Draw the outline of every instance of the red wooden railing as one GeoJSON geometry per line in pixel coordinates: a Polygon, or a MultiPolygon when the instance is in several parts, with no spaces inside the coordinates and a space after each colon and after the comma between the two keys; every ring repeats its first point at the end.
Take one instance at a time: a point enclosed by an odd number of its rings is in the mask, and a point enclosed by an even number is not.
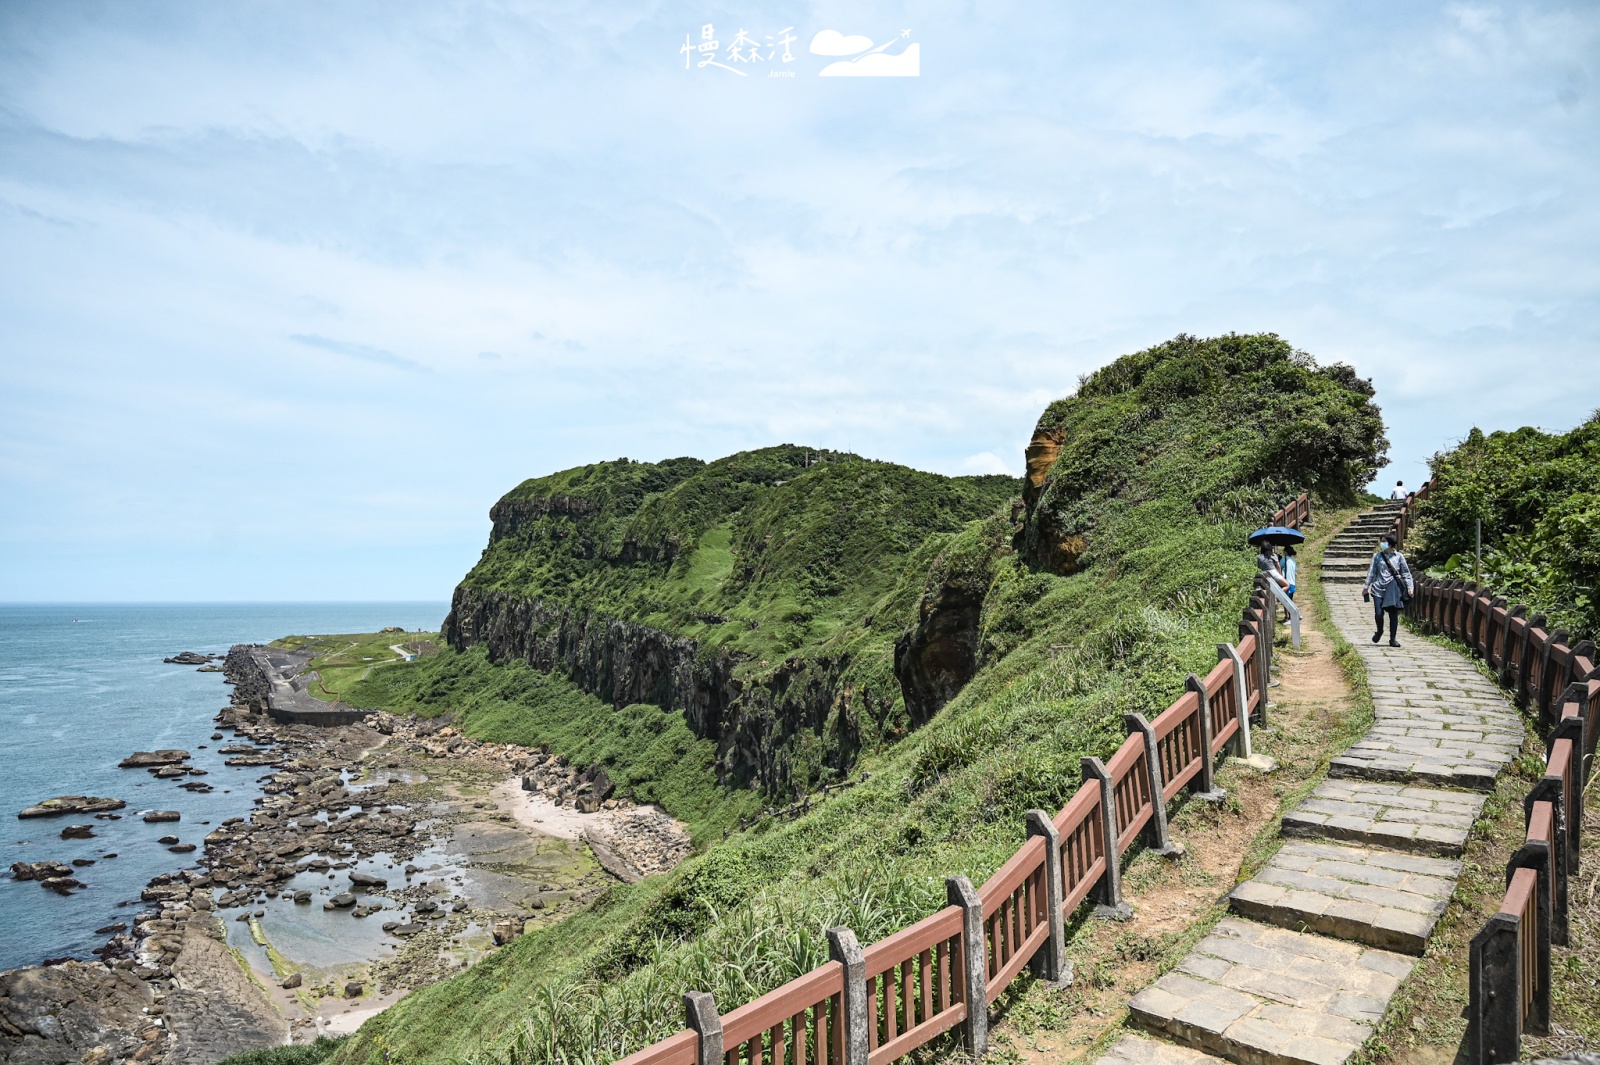
{"type": "MultiPolygon", "coordinates": [[[[1197,784],[1205,758],[1200,696],[1192,690],[1179,698],[1152,722],[1158,754],[1153,767],[1142,734],[1132,733],[1106,763],[1114,800],[1114,847],[1105,838],[1101,783],[1088,778],[1051,821],[1058,835],[1063,919],[1072,914],[1101,886],[1112,863],[1119,862],[1154,818],[1156,808],[1197,784]]],[[[961,970],[968,952],[961,907],[953,905],[864,949],[870,1065],[888,1065],[967,1020],[974,1005],[964,1000],[961,970]]],[[[725,1065],[833,1065],[844,1060],[844,967],[834,960],[726,1014],[721,1020],[725,1065]]],[[[1050,936],[1052,926],[1047,887],[1049,849],[1043,837],[1033,836],[977,890],[981,906],[986,997],[991,1003],[1005,991],[1050,936]]],[[[1211,755],[1219,754],[1241,729],[1241,714],[1255,713],[1261,702],[1258,649],[1266,635],[1258,615],[1237,645],[1249,705],[1240,708],[1232,657],[1224,657],[1203,680],[1210,717],[1211,755]]],[[[685,1030],[618,1061],[615,1065],[691,1065],[698,1062],[699,1034],[685,1030]]],[[[1274,514],[1275,523],[1294,527],[1310,517],[1310,498],[1304,494],[1274,514]]]]}
{"type": "MultiPolygon", "coordinates": [[[[1407,616],[1422,628],[1457,638],[1488,665],[1519,707],[1533,712],[1541,728],[1549,731],[1544,775],[1524,802],[1528,826],[1524,842],[1510,861],[1503,905],[1472,941],[1468,1060],[1474,1064],[1518,1061],[1522,1032],[1548,1033],[1550,994],[1550,946],[1567,942],[1567,886],[1570,872],[1578,867],[1583,795],[1600,733],[1600,658],[1592,641],[1574,641],[1520,604],[1515,606],[1472,582],[1418,577],[1407,616]]],[[[1393,533],[1398,544],[1415,525],[1418,503],[1427,497],[1431,482],[1410,497],[1397,515],[1393,533]]]]}

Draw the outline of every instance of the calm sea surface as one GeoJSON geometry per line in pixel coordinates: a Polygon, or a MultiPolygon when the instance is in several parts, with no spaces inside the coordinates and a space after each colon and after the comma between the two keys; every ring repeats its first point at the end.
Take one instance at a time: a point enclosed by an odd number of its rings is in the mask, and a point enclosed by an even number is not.
{"type": "Polygon", "coordinates": [[[246,815],[260,793],[255,780],[269,769],[224,767],[211,718],[229,701],[222,675],[164,663],[161,658],[186,650],[219,654],[235,643],[264,642],[291,634],[370,632],[389,626],[435,631],[449,608],[446,602],[421,603],[0,605],[0,823],[8,826],[0,840],[0,971],[65,955],[84,957],[105,940],[93,930],[139,913],[138,893],[153,875],[187,866],[196,856],[172,854],[155,840],[170,833],[195,844],[225,818],[246,815]],[[117,762],[132,752],[166,747],[188,748],[216,790],[210,794],[189,793],[140,769],[117,769],[117,762]],[[97,821],[90,815],[20,820],[15,813],[43,799],[66,794],[109,796],[127,800],[121,821],[97,821]],[[5,871],[13,861],[95,859],[75,875],[89,886],[67,898],[12,877],[5,871]],[[177,824],[144,824],[137,814],[148,809],[179,810],[183,819],[177,824]],[[95,838],[63,841],[58,834],[69,823],[93,823],[95,838]]]}

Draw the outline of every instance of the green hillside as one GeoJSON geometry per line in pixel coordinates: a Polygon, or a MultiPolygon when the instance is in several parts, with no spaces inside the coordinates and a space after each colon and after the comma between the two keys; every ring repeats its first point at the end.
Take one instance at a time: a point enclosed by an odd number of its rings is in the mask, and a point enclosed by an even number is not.
{"type": "Polygon", "coordinates": [[[1480,522],[1484,549],[1482,578],[1494,591],[1549,617],[1552,629],[1567,629],[1575,639],[1600,634],[1600,411],[1567,433],[1547,433],[1532,427],[1486,434],[1475,428],[1459,446],[1433,457],[1431,493],[1421,506],[1420,534],[1408,546],[1420,562],[1447,576],[1472,579],[1476,531],[1480,522]]]}
{"type": "Polygon", "coordinates": [[[1273,335],[1206,339],[1184,337],[1111,363],[1043,413],[1031,444],[1021,502],[1011,504],[1016,482],[936,478],[842,455],[808,466],[801,448],[766,449],[713,463],[603,464],[525,483],[495,507],[496,537],[459,592],[446,635],[459,648],[420,663],[376,669],[360,694],[391,708],[460,714],[468,731],[604,761],[701,827],[699,852],[672,873],[612,889],[593,910],[517,941],[462,974],[419,992],[370,1021],[340,1047],[337,1061],[397,1065],[435,1061],[606,1062],[678,1029],[683,990],[707,990],[728,1010],[825,960],[824,928],[845,923],[867,943],[943,905],[943,877],[963,872],[979,882],[1014,851],[1027,808],[1057,808],[1079,784],[1081,755],[1106,755],[1121,741],[1123,712],[1156,713],[1180,692],[1185,673],[1209,670],[1219,641],[1233,639],[1254,566],[1243,535],[1303,486],[1340,500],[1369,479],[1387,448],[1370,387],[1342,365],[1323,369],[1273,335]],[[730,774],[727,752],[750,734],[744,715],[786,706],[775,681],[815,685],[830,713],[782,734],[791,784],[839,776],[841,746],[829,730],[853,731],[853,787],[818,800],[803,817],[764,819],[722,841],[720,832],[768,781],[730,774]],[[682,669],[733,669],[734,689],[769,693],[708,729],[693,698],[667,710],[578,692],[573,677],[600,692],[633,683],[634,661],[590,670],[584,643],[647,654],[689,654],[682,669]],[[603,644],[583,611],[608,616],[603,644]],[[875,690],[876,708],[862,713],[861,686],[875,690]]]}

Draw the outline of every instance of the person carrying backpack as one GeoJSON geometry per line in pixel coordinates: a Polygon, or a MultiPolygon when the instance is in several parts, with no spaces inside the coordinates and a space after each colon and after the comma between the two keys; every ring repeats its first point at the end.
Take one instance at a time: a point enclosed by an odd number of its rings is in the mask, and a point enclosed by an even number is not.
{"type": "Polygon", "coordinates": [[[1414,583],[1406,559],[1393,545],[1387,534],[1381,539],[1379,551],[1374,555],[1362,592],[1363,599],[1373,602],[1376,630],[1371,641],[1377,644],[1383,635],[1384,615],[1388,614],[1389,646],[1400,647],[1397,632],[1399,612],[1414,592],[1414,583]]]}

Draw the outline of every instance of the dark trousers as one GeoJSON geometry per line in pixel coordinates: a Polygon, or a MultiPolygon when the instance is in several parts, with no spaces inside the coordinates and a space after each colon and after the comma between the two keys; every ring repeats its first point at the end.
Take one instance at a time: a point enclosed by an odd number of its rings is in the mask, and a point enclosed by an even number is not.
{"type": "Polygon", "coordinates": [[[1374,599],[1374,605],[1375,625],[1376,629],[1375,635],[1381,635],[1384,628],[1384,617],[1387,613],[1389,636],[1391,641],[1397,639],[1397,627],[1400,608],[1396,606],[1383,607],[1381,601],[1374,599]]]}

